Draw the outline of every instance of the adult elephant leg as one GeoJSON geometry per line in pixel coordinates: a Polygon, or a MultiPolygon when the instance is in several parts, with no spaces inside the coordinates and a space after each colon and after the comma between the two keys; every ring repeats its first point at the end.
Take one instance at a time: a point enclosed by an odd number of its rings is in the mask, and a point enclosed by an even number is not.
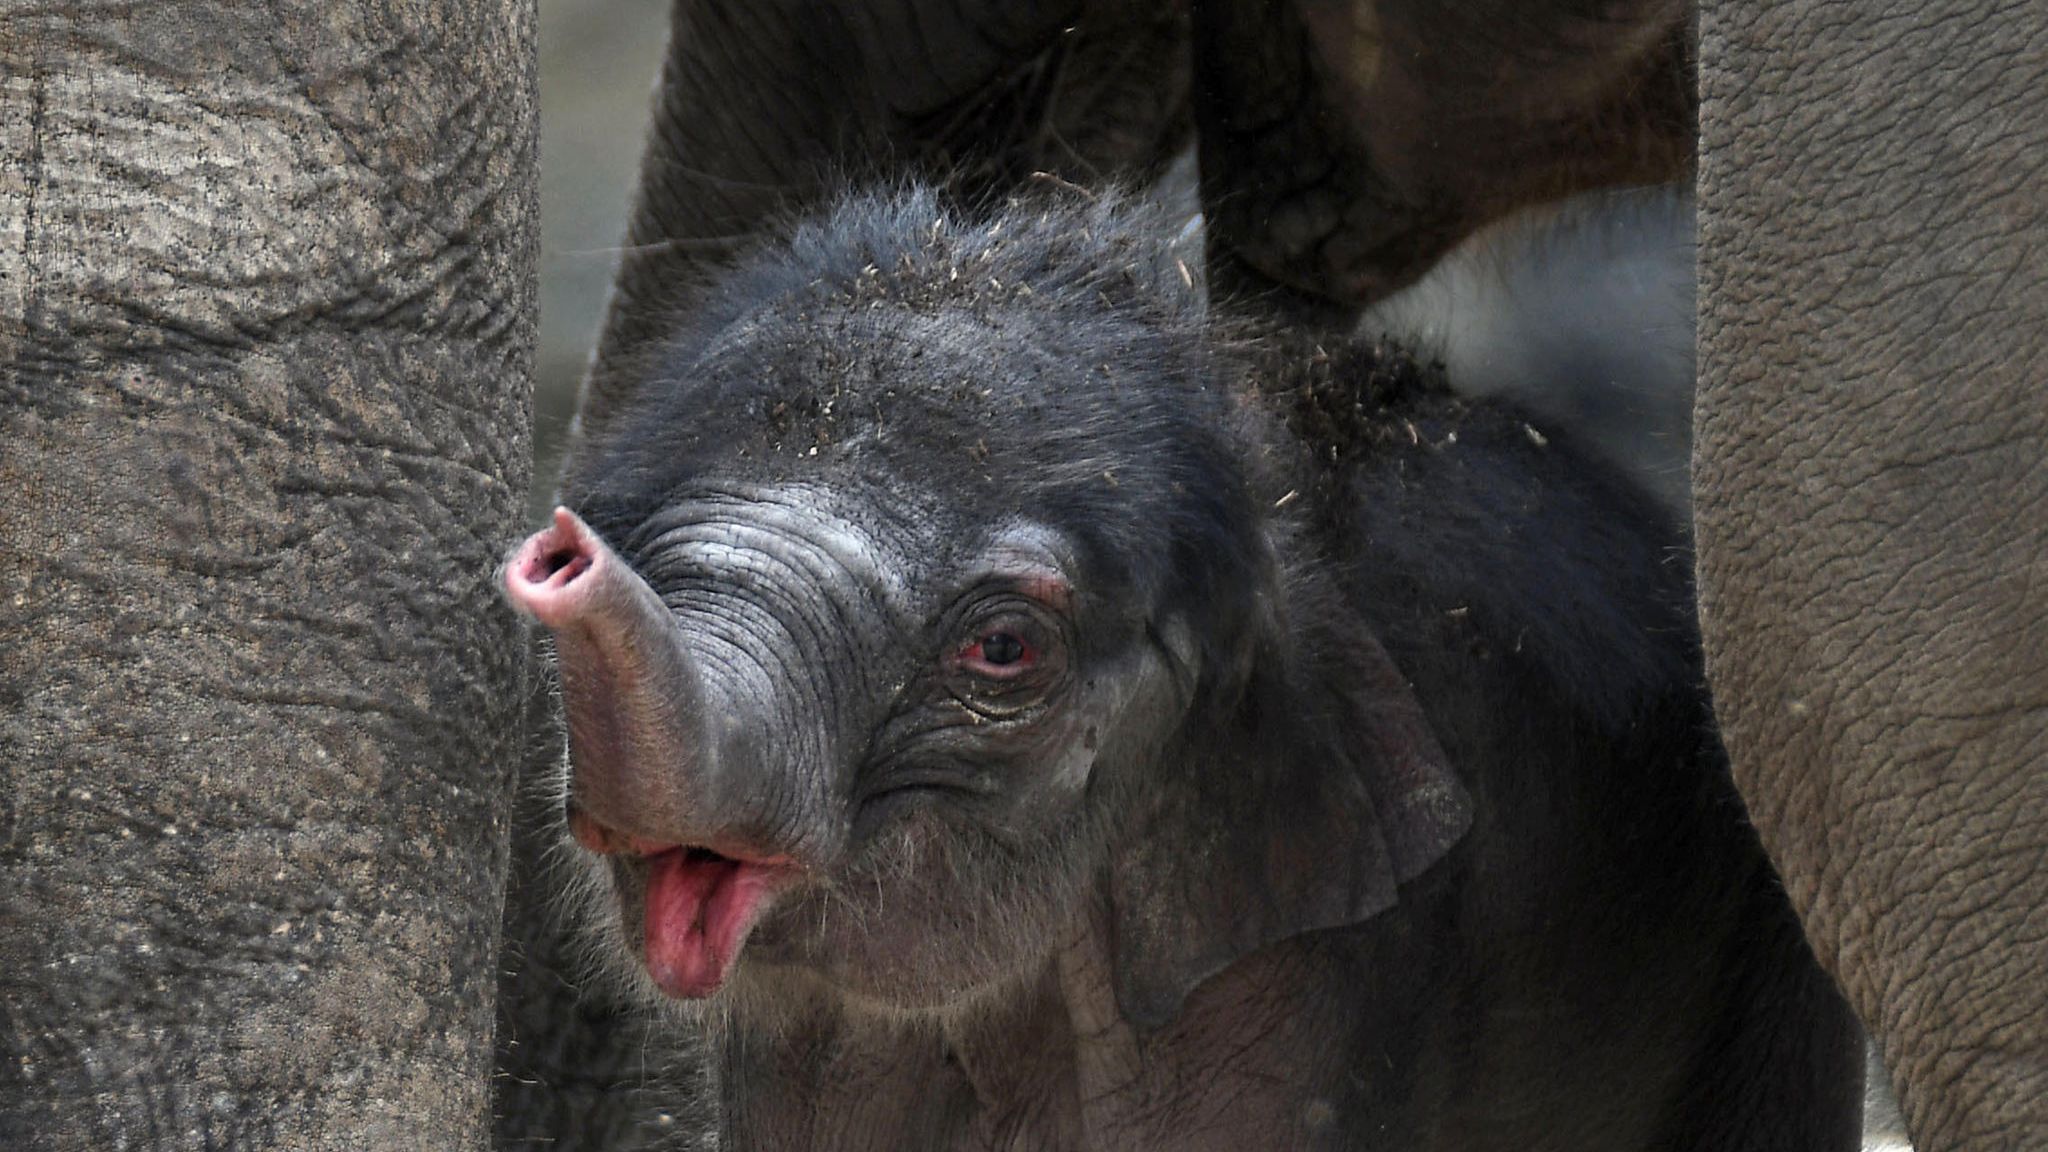
{"type": "Polygon", "coordinates": [[[1120,173],[1139,178],[1163,166],[1185,142],[1187,121],[1186,4],[1172,0],[888,0],[866,4],[823,4],[808,0],[676,0],[671,38],[622,259],[596,362],[578,414],[585,431],[601,423],[619,400],[622,366],[671,317],[680,297],[713,265],[752,243],[776,219],[814,206],[848,182],[918,175],[974,200],[1042,172],[1077,181],[1120,173]]]}
{"type": "Polygon", "coordinates": [[[1281,291],[1306,312],[1338,320],[1414,281],[1470,232],[1515,209],[1597,187],[1663,182],[1683,175],[1692,164],[1696,104],[1692,80],[1692,39],[1685,0],[1622,0],[1612,3],[1492,0],[1198,0],[1194,5],[1195,106],[1212,264],[1226,290],[1281,291]]]}
{"type": "Polygon", "coordinates": [[[0,686],[0,1148],[46,1150],[166,1147],[335,1149],[480,1147],[485,1136],[497,922],[523,671],[519,631],[490,582],[500,544],[515,531],[529,468],[526,409],[535,301],[534,18],[531,4],[402,0],[350,5],[276,4],[13,5],[0,12],[0,686]]]}
{"type": "Polygon", "coordinates": [[[1695,502],[1708,668],[1740,785],[1816,947],[1878,1039],[1921,1151],[2048,1147],[2048,252],[2048,20],[2038,8],[1982,2],[1864,6],[1803,0],[1782,5],[1708,4],[1701,19],[1700,356],[1695,502]]]}

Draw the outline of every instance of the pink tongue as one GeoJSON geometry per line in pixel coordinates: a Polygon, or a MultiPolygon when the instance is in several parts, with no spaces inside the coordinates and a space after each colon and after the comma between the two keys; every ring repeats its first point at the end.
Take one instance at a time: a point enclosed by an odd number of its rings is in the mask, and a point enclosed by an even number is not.
{"type": "Polygon", "coordinates": [[[656,983],[671,996],[694,999],[709,996],[720,987],[768,891],[767,869],[724,858],[709,858],[678,849],[651,858],[646,894],[644,951],[649,972],[656,983]]]}

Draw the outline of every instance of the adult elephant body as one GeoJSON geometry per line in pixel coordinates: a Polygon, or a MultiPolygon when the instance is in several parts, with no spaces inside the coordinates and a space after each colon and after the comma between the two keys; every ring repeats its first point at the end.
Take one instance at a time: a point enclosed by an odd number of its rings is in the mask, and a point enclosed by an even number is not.
{"type": "Polygon", "coordinates": [[[1033,180],[1145,183],[1192,141],[1200,151],[1213,254],[1231,285],[1328,319],[1410,283],[1474,228],[1506,211],[1592,186],[1670,179],[1689,168],[1693,127],[1690,51],[1683,0],[1629,0],[1589,16],[1570,3],[1475,3],[1195,0],[1067,0],[1055,4],[910,0],[824,5],[797,0],[682,0],[675,21],[616,289],[579,418],[587,425],[606,421],[627,386],[623,373],[707,270],[749,247],[777,220],[821,206],[846,184],[916,175],[973,202],[1033,180]]]}
{"type": "Polygon", "coordinates": [[[390,1],[356,5],[6,5],[0,15],[0,756],[0,1147],[47,1150],[164,1147],[259,1149],[474,1148],[483,1142],[510,768],[518,756],[522,665],[516,627],[488,584],[498,540],[516,525],[528,471],[526,399],[534,308],[534,128],[531,6],[390,1]]]}

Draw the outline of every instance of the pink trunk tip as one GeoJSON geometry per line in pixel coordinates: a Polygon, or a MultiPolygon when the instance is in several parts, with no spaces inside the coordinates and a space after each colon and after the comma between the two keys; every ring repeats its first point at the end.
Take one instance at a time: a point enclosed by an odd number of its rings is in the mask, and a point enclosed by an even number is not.
{"type": "Polygon", "coordinates": [[[504,567],[504,583],[509,598],[515,606],[550,628],[559,628],[576,618],[587,606],[590,588],[600,582],[595,577],[609,560],[609,549],[579,517],[565,507],[556,507],[552,524],[521,544],[504,567]]]}

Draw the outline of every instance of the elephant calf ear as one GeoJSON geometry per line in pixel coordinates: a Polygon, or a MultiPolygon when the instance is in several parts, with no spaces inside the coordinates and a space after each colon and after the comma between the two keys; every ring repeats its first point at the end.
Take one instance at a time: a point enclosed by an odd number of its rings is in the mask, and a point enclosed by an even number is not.
{"type": "Polygon", "coordinates": [[[1117,999],[1125,1018],[1144,1031],[1169,1023],[1195,986],[1260,947],[1307,932],[1360,923],[1394,906],[1400,884],[1422,873],[1460,841],[1471,822],[1471,799],[1453,772],[1411,688],[1375,638],[1347,635],[1341,657],[1312,677],[1257,675],[1241,712],[1221,731],[1199,728],[1188,741],[1181,764],[1163,765],[1163,779],[1119,853],[1112,879],[1117,999]]]}

